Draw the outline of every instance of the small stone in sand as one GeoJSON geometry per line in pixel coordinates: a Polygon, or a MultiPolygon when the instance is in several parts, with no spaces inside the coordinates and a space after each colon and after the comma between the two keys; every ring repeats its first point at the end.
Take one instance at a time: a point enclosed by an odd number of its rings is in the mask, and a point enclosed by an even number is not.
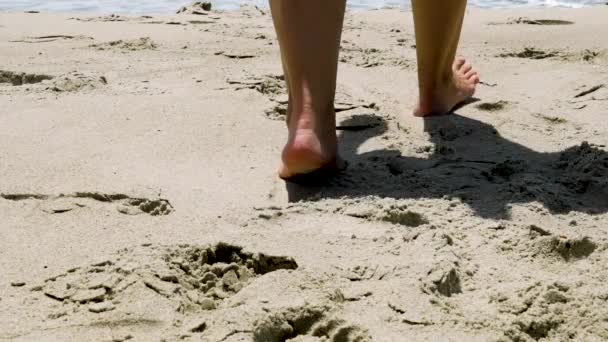
{"type": "Polygon", "coordinates": [[[22,287],[26,285],[26,283],[21,281],[13,281],[12,283],[11,281],[11,286],[16,287],[22,287]]]}

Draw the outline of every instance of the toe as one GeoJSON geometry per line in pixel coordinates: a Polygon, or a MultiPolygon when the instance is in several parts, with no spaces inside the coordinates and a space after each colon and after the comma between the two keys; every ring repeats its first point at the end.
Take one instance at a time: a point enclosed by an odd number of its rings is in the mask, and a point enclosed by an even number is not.
{"type": "Polygon", "coordinates": [[[457,57],[454,62],[454,69],[459,70],[466,62],[466,60],[462,57],[457,57]]]}

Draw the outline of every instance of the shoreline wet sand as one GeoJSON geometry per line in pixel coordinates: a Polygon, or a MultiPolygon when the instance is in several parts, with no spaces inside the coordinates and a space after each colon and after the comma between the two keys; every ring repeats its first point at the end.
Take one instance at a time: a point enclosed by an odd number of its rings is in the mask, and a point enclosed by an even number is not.
{"type": "Polygon", "coordinates": [[[233,12],[155,16],[92,16],[72,14],[0,13],[0,214],[3,219],[0,235],[0,339],[15,341],[71,340],[132,341],[390,341],[465,340],[469,341],[602,340],[608,338],[607,234],[608,214],[608,41],[605,22],[608,7],[580,9],[468,10],[460,52],[479,68],[483,82],[474,102],[448,117],[422,120],[409,116],[417,95],[415,45],[411,13],[394,10],[352,12],[347,17],[343,38],[337,102],[342,153],[351,166],[342,176],[311,187],[286,186],[275,174],[284,138],[285,93],[276,41],[268,11],[251,8],[233,12]]]}

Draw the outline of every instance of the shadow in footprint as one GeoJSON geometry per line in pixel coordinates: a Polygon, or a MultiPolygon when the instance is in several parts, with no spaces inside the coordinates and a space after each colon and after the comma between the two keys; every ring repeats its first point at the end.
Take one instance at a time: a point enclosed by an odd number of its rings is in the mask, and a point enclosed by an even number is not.
{"type": "Polygon", "coordinates": [[[508,206],[512,204],[534,202],[540,202],[553,213],[564,213],[575,211],[596,214],[608,212],[608,152],[585,142],[560,152],[552,153],[538,152],[502,137],[493,126],[458,114],[425,119],[424,126],[433,144],[430,155],[423,157],[406,156],[397,150],[384,149],[361,153],[357,152],[360,146],[369,139],[383,135],[389,128],[384,120],[374,127],[361,131],[343,131],[340,136],[340,146],[342,155],[351,166],[338,176],[326,179],[321,183],[304,186],[286,183],[290,202],[331,198],[374,196],[399,199],[414,198],[457,198],[466,203],[481,217],[509,218],[508,206]]]}

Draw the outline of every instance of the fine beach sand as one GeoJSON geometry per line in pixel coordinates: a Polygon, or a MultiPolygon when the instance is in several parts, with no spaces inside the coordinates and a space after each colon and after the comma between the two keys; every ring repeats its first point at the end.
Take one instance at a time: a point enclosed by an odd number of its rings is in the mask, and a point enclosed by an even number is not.
{"type": "Polygon", "coordinates": [[[286,96],[270,14],[252,7],[232,12],[145,17],[0,13],[0,341],[594,341],[608,340],[608,5],[578,10],[468,10],[460,52],[478,67],[482,80],[475,102],[446,117],[424,120],[409,115],[417,97],[415,45],[411,14],[396,9],[349,13],[345,24],[337,100],[341,151],[351,168],[328,184],[286,185],[275,175],[286,134],[284,116],[286,96]]]}

